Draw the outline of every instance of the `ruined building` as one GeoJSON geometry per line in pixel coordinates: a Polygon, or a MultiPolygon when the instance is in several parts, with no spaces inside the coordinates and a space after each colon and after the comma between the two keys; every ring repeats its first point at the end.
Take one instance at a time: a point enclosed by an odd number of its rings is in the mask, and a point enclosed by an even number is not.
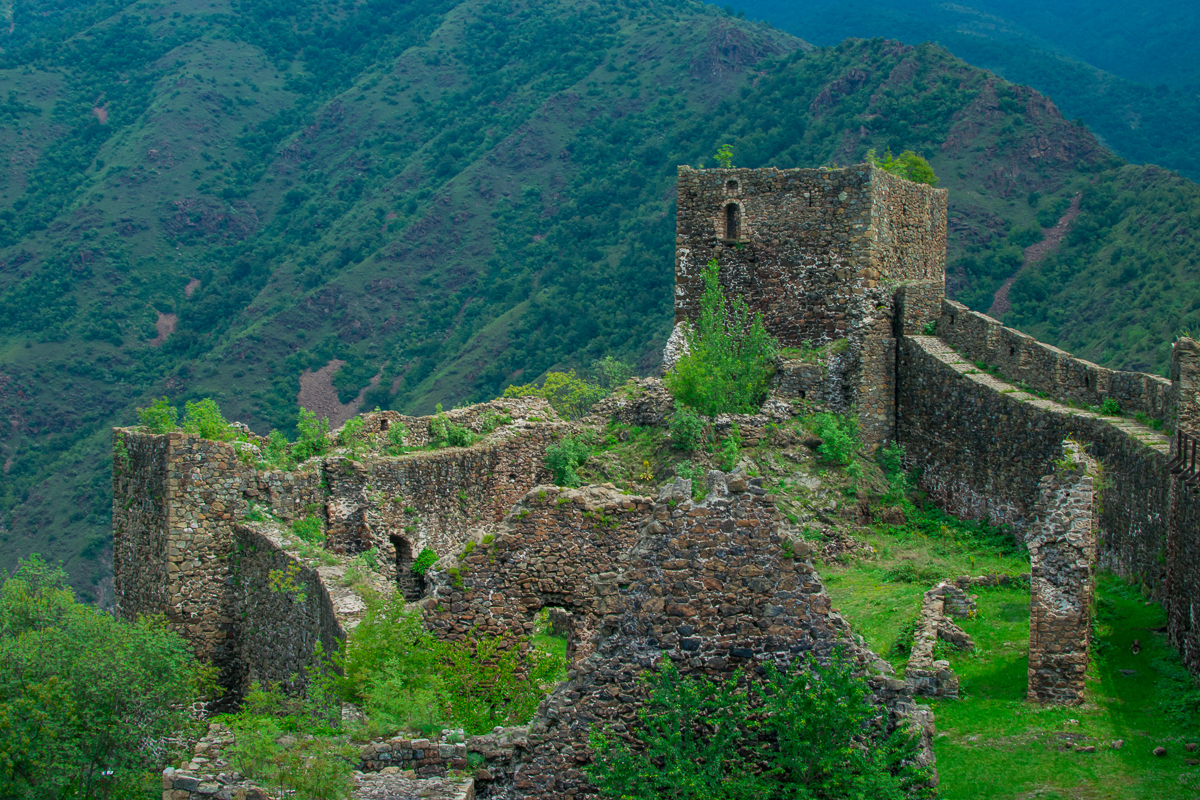
{"type": "MultiPolygon", "coordinates": [[[[695,503],[686,481],[625,496],[606,486],[566,491],[552,486],[542,458],[548,443],[582,426],[614,419],[654,425],[671,410],[665,392],[639,390],[636,396],[609,399],[589,422],[565,423],[541,400],[500,400],[447,414],[484,438],[469,447],[391,455],[379,443],[399,424],[409,446],[428,442],[431,420],[387,412],[365,415],[366,455],[316,458],[289,473],[260,470],[243,446],[131,429],[114,430],[114,570],[119,614],[165,613],[236,691],[252,680],[286,680],[312,661],[317,641],[330,653],[361,614],[362,602],[338,581],[346,566],[303,560],[271,524],[253,521],[266,511],[285,521],[314,513],[322,519],[332,555],[378,554],[380,575],[424,608],[429,629],[448,639],[528,633],[543,607],[562,609],[571,634],[571,677],[543,702],[528,731],[503,746],[472,744],[488,754],[487,784],[519,797],[574,797],[588,793],[579,766],[588,761],[587,732],[594,720],[628,720],[639,702],[636,676],[666,656],[687,672],[717,677],[768,661],[784,664],[809,651],[823,658],[836,646],[846,647],[867,673],[892,722],[915,721],[928,738],[932,725],[911,694],[953,695],[957,686],[931,663],[910,683],[895,679],[832,608],[812,565],[792,552],[797,539],[760,484],[742,474],[709,472],[706,500],[695,503]],[[414,577],[409,565],[426,546],[442,557],[425,581],[414,577]]],[[[1200,346],[1185,338],[1175,345],[1171,379],[1098,368],[944,298],[946,193],[863,165],[838,170],[679,169],[675,320],[682,324],[697,312],[703,265],[716,258],[724,291],[743,296],[785,347],[765,413],[737,421],[749,442],[802,403],[857,414],[866,447],[899,441],[922,476],[924,490],[955,514],[1010,523],[1033,553],[1030,697],[1036,701],[1079,703],[1089,647],[1087,617],[1097,564],[1141,582],[1168,610],[1170,635],[1193,673],[1200,671],[1200,636],[1192,603],[1200,588],[1199,508],[1196,428],[1200,418],[1200,346]],[[1106,399],[1120,404],[1121,417],[1097,411],[1106,399]]],[[[966,601],[967,584],[942,586],[927,596],[930,636],[957,629],[945,615],[966,601]]],[[[436,752],[397,743],[424,775],[465,764],[456,748],[436,752]]],[[[364,770],[380,763],[377,749],[364,754],[364,770]]],[[[678,325],[666,357],[678,354],[678,325]]]]}

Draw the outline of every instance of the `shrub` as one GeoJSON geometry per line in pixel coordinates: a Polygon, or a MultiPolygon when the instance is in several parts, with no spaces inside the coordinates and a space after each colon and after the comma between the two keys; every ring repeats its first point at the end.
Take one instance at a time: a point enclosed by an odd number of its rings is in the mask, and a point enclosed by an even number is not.
{"type": "Polygon", "coordinates": [[[411,571],[415,574],[424,576],[428,571],[438,560],[438,556],[436,552],[429,548],[425,548],[418,554],[411,567],[411,571]]]}
{"type": "Polygon", "coordinates": [[[285,468],[288,464],[288,442],[284,434],[277,429],[273,429],[270,433],[263,451],[263,457],[266,464],[272,468],[278,469],[285,468]]]}
{"type": "Polygon", "coordinates": [[[187,401],[182,426],[186,433],[199,436],[205,439],[220,441],[226,441],[233,440],[236,436],[236,432],[223,417],[216,401],[211,398],[206,398],[197,402],[187,401]]]}
{"type": "Polygon", "coordinates": [[[676,475],[682,478],[695,481],[704,477],[704,472],[703,468],[694,464],[689,459],[678,463],[675,467],[676,475]]]}
{"type": "Polygon", "coordinates": [[[468,735],[486,733],[496,726],[527,723],[555,677],[565,668],[565,658],[529,650],[523,640],[515,644],[496,637],[480,637],[469,643],[454,645],[442,642],[424,630],[420,611],[408,611],[402,598],[367,595],[367,611],[362,621],[349,634],[341,663],[344,675],[339,682],[344,698],[361,704],[377,728],[433,730],[444,727],[463,727],[468,735]]]}
{"type": "Polygon", "coordinates": [[[866,153],[866,160],[889,173],[911,181],[936,186],[939,182],[929,162],[911,150],[903,150],[899,157],[894,157],[889,149],[882,160],[877,157],[874,148],[866,153]]]}
{"type": "Polygon", "coordinates": [[[596,758],[586,770],[604,798],[712,800],[773,799],[840,800],[851,797],[896,800],[932,794],[922,786],[930,776],[915,764],[917,739],[904,729],[887,735],[880,724],[888,716],[871,703],[871,687],[854,673],[854,663],[836,652],[827,667],[820,668],[811,656],[785,673],[767,664],[765,680],[752,682],[748,691],[739,691],[737,677],[718,684],[703,677],[682,677],[667,658],[646,677],[651,693],[632,732],[637,748],[607,731],[591,734],[596,758]]]}
{"type": "Polygon", "coordinates": [[[1106,397],[1101,404],[1100,409],[1100,413],[1106,416],[1119,416],[1121,413],[1121,408],[1118,400],[1112,397],[1106,397]]]}
{"type": "Polygon", "coordinates": [[[582,436],[572,437],[568,436],[548,446],[545,455],[545,466],[554,474],[555,484],[563,486],[575,486],[579,484],[579,476],[575,470],[586,462],[591,453],[590,446],[582,436]]]}
{"type": "Polygon", "coordinates": [[[705,419],[681,403],[676,403],[674,412],[668,421],[673,446],[677,449],[687,451],[692,451],[698,448],[705,439],[708,423],[705,419]]]}
{"type": "Polygon", "coordinates": [[[290,528],[291,533],[302,540],[310,544],[317,544],[325,542],[325,535],[322,528],[321,520],[316,516],[309,516],[305,518],[295,521],[290,528]]]}
{"type": "Polygon", "coordinates": [[[738,425],[732,424],[729,435],[722,441],[720,453],[720,465],[723,471],[728,471],[734,469],[739,458],[742,441],[738,425]]]}
{"type": "Polygon", "coordinates": [[[597,382],[604,390],[611,391],[623,385],[633,376],[634,367],[628,363],[610,356],[593,361],[591,367],[597,378],[597,382]]]}
{"type": "Polygon", "coordinates": [[[365,424],[361,417],[353,417],[345,423],[339,434],[339,443],[346,447],[351,458],[357,460],[360,456],[363,443],[362,438],[362,432],[365,424]]]}
{"type": "Polygon", "coordinates": [[[827,462],[838,465],[848,464],[857,446],[857,421],[851,416],[840,417],[829,413],[819,413],[812,418],[813,431],[822,442],[816,451],[827,462]]]}
{"type": "Polygon", "coordinates": [[[686,326],[685,336],[688,350],[665,377],[664,382],[676,400],[705,415],[712,416],[722,413],[753,413],[765,398],[769,380],[774,371],[773,359],[778,347],[775,340],[767,334],[760,315],[751,313],[741,296],[727,304],[720,287],[718,262],[713,258],[703,270],[704,292],[701,301],[701,314],[695,324],[686,326]]]}
{"type": "Polygon", "coordinates": [[[96,778],[108,772],[109,797],[147,797],[159,782],[153,775],[163,764],[180,758],[173,743],[203,732],[186,711],[192,703],[212,696],[214,671],[199,664],[184,639],[169,629],[161,617],[147,617],[133,623],[119,621],[97,609],[76,602],[64,571],[34,555],[19,561],[11,576],[0,572],[0,798],[84,798],[100,796],[96,778]]]}
{"type": "Polygon", "coordinates": [[[534,396],[546,399],[559,415],[566,419],[576,419],[589,413],[593,405],[608,394],[604,388],[578,377],[573,368],[566,373],[558,372],[548,372],[541,385],[534,383],[517,386],[510,386],[505,389],[503,397],[517,397],[534,396]]]}
{"type": "Polygon", "coordinates": [[[430,446],[437,448],[450,446],[461,447],[467,447],[474,443],[479,438],[471,430],[450,420],[442,410],[442,406],[439,402],[436,407],[436,412],[430,423],[430,446]]]}
{"type": "Polygon", "coordinates": [[[310,458],[323,454],[327,450],[329,443],[328,439],[329,425],[326,419],[318,419],[314,413],[304,408],[299,409],[297,429],[299,436],[293,448],[293,456],[297,462],[302,462],[310,458]]]}
{"type": "Polygon", "coordinates": [[[405,450],[405,441],[408,434],[406,426],[402,423],[398,422],[394,422],[388,427],[386,452],[391,455],[397,455],[402,454],[405,450]]]}
{"type": "Polygon", "coordinates": [[[140,425],[147,429],[150,433],[163,434],[175,430],[178,426],[178,413],[165,396],[144,408],[137,408],[136,412],[140,425]]]}
{"type": "Polygon", "coordinates": [[[278,788],[279,795],[314,800],[346,800],[353,790],[353,769],[360,752],[341,733],[340,706],[333,692],[335,679],[318,666],[307,670],[306,691],[300,695],[288,695],[278,686],[253,685],[240,712],[222,718],[233,732],[235,741],[228,750],[232,765],[237,771],[278,788]]]}

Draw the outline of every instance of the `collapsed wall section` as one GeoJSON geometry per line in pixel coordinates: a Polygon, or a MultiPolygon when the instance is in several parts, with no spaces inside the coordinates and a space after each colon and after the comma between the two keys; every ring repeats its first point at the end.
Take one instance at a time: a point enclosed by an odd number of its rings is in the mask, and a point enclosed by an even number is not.
{"type": "Polygon", "coordinates": [[[1027,697],[1032,701],[1070,705],[1082,704],[1091,637],[1091,608],[1095,589],[1096,535],[1096,479],[1098,467],[1076,442],[1068,441],[1062,445],[1062,458],[1055,462],[1053,471],[1041,479],[1038,503],[1027,541],[1031,562],[1030,636],[1027,697]]]}
{"type": "Polygon", "coordinates": [[[469,641],[485,635],[511,639],[532,635],[539,610],[549,607],[563,610],[569,627],[569,656],[575,657],[588,649],[599,619],[611,610],[616,591],[616,570],[626,556],[651,503],[651,498],[622,494],[610,485],[568,489],[547,485],[531,489],[512,509],[507,518],[479,543],[472,541],[457,559],[444,559],[433,573],[433,584],[423,604],[427,627],[448,641],[469,641]]]}
{"type": "Polygon", "coordinates": [[[614,736],[630,736],[625,724],[646,700],[646,684],[638,678],[668,657],[682,673],[720,681],[738,675],[751,676],[767,662],[785,668],[808,652],[825,662],[840,647],[867,672],[884,716],[897,724],[913,718],[922,730],[926,758],[931,760],[932,718],[913,705],[903,682],[875,672],[891,669],[866,649],[832,606],[811,564],[791,557],[789,533],[756,478],[709,472],[709,493],[703,503],[692,502],[690,481],[679,480],[663,491],[640,529],[627,557],[605,578],[607,610],[592,655],[574,660],[569,677],[541,706],[531,726],[525,754],[509,788],[515,796],[541,799],[581,796],[592,790],[579,768],[590,761],[589,733],[608,728],[614,736]]]}

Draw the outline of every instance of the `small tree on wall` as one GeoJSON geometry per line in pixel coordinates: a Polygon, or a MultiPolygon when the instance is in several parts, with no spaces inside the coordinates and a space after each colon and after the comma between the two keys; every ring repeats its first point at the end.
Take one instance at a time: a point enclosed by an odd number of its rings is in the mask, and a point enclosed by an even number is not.
{"type": "Polygon", "coordinates": [[[738,297],[727,303],[720,287],[718,261],[714,258],[708,262],[702,273],[704,284],[700,316],[694,325],[689,324],[685,333],[687,350],[664,380],[672,395],[684,405],[710,416],[722,413],[754,413],[766,396],[768,383],[774,371],[773,360],[778,348],[777,342],[766,331],[760,314],[752,313],[742,298],[738,297]]]}

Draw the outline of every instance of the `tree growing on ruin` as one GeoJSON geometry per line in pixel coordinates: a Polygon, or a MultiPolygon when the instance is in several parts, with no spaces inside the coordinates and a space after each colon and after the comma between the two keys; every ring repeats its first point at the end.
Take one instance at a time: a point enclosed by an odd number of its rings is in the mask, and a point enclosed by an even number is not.
{"type": "Polygon", "coordinates": [[[720,286],[718,261],[714,258],[708,262],[702,273],[704,291],[701,301],[701,312],[694,324],[687,325],[685,336],[687,351],[664,378],[665,384],[677,401],[710,417],[722,413],[755,413],[765,398],[769,382],[774,372],[774,358],[779,346],[774,338],[767,333],[760,314],[753,314],[740,296],[727,303],[720,286]]]}

